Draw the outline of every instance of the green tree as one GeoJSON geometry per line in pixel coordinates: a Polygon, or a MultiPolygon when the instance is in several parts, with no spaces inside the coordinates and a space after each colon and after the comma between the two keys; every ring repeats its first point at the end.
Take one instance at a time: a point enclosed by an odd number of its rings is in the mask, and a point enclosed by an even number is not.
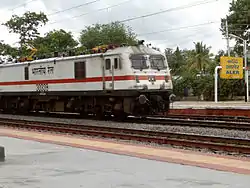
{"type": "Polygon", "coordinates": [[[168,61],[169,66],[171,70],[171,74],[175,76],[177,75],[181,75],[181,74],[183,70],[183,68],[182,70],[184,63],[185,65],[184,54],[185,52],[180,50],[178,46],[174,52],[172,51],[174,50],[167,48],[165,51],[166,56],[168,61]]]}
{"type": "Polygon", "coordinates": [[[87,48],[90,49],[96,46],[100,45],[111,44],[115,44],[120,45],[118,44],[126,43],[130,45],[132,45],[136,43],[136,35],[133,33],[131,28],[124,25],[124,24],[117,22],[112,22],[114,23],[106,24],[94,24],[96,25],[86,27],[86,29],[82,30],[80,37],[80,43],[87,48]]]}
{"type": "Polygon", "coordinates": [[[165,53],[167,60],[168,64],[171,70],[171,74],[174,75],[175,74],[175,70],[176,66],[175,68],[174,54],[173,49],[169,48],[167,48],[165,49],[165,53]]]}
{"type": "Polygon", "coordinates": [[[183,62],[176,66],[177,69],[182,71],[179,72],[180,76],[174,80],[174,91],[177,95],[182,96],[184,95],[184,88],[192,89],[195,96],[203,96],[205,100],[209,100],[213,99],[213,86],[214,82],[213,73],[216,64],[211,57],[210,48],[209,48],[201,42],[197,42],[199,43],[195,43],[194,49],[182,51],[181,54],[178,48],[175,53],[175,57],[179,57],[179,62],[183,62]]]}
{"type": "Polygon", "coordinates": [[[59,30],[54,30],[47,33],[44,37],[40,37],[36,38],[33,42],[34,46],[38,49],[38,55],[48,55],[49,53],[56,52],[63,52],[74,49],[78,44],[78,42],[74,39],[72,34],[70,33],[72,32],[66,32],[65,30],[61,29],[59,30]]]}
{"type": "Polygon", "coordinates": [[[38,28],[44,25],[48,22],[48,18],[47,17],[44,13],[40,12],[41,13],[30,12],[26,12],[21,16],[13,15],[10,20],[2,24],[4,25],[8,28],[11,33],[15,33],[19,35],[20,43],[21,47],[23,47],[23,45],[39,36],[38,28]]]}
{"type": "Polygon", "coordinates": [[[208,47],[201,42],[194,43],[195,45],[195,49],[189,52],[188,55],[188,60],[187,58],[188,63],[187,66],[188,66],[190,70],[194,70],[194,73],[197,74],[206,74],[206,71],[209,66],[210,61],[211,63],[211,58],[212,54],[210,52],[210,47],[208,47]]]}
{"type": "Polygon", "coordinates": [[[18,54],[18,49],[10,46],[9,44],[5,44],[2,40],[0,43],[0,54],[3,55],[9,55],[15,58],[18,54]]]}
{"type": "MultiPolygon", "coordinates": [[[[226,26],[225,28],[226,18],[228,21],[228,25],[229,33],[235,34],[236,35],[242,38],[247,39],[249,40],[250,38],[248,31],[250,28],[250,4],[249,0],[236,0],[238,1],[233,0],[230,4],[229,13],[225,18],[221,19],[221,30],[223,35],[226,36],[226,26]]],[[[236,39],[237,43],[235,47],[235,49],[238,54],[242,54],[243,50],[242,40],[236,39]]]]}

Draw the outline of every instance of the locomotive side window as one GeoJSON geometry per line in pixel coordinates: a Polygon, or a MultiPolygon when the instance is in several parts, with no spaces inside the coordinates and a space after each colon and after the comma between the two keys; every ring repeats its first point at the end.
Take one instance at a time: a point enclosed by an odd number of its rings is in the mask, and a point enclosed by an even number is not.
{"type": "Polygon", "coordinates": [[[84,61],[82,62],[75,62],[75,79],[81,79],[86,78],[86,62],[84,61]]]}
{"type": "Polygon", "coordinates": [[[29,69],[30,68],[26,67],[24,69],[24,76],[25,80],[29,80],[29,69]]]}
{"type": "Polygon", "coordinates": [[[119,69],[118,58],[114,58],[114,69],[119,69]]]}
{"type": "Polygon", "coordinates": [[[105,62],[105,68],[106,70],[110,70],[111,68],[111,60],[110,59],[106,59],[105,62]]]}
{"type": "Polygon", "coordinates": [[[121,59],[118,59],[119,70],[120,69],[122,69],[122,63],[121,59]]]}

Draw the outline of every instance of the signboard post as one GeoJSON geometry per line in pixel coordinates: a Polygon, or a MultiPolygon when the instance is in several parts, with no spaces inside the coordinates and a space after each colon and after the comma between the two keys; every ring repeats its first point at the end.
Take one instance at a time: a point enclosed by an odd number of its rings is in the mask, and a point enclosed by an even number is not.
{"type": "Polygon", "coordinates": [[[224,56],[220,57],[220,67],[221,65],[220,78],[223,79],[243,79],[243,58],[237,57],[227,57],[224,56]]]}
{"type": "Polygon", "coordinates": [[[248,102],[249,100],[249,85],[248,72],[247,57],[248,50],[247,49],[247,40],[242,38],[238,36],[233,34],[229,34],[230,37],[233,37],[242,41],[243,41],[243,47],[244,45],[243,52],[244,58],[245,74],[245,102],[248,102]]]}
{"type": "Polygon", "coordinates": [[[215,91],[215,100],[216,104],[218,102],[217,89],[218,89],[217,80],[218,75],[217,71],[220,69],[221,69],[220,74],[220,78],[223,79],[243,79],[243,69],[245,69],[243,66],[243,58],[235,57],[229,57],[224,56],[220,57],[220,66],[216,66],[215,71],[215,85],[214,83],[215,91]]]}

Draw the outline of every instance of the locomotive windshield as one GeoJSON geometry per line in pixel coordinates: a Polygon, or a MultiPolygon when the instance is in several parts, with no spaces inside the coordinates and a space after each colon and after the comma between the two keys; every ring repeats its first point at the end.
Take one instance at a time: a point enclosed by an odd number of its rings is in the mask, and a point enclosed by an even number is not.
{"type": "Polygon", "coordinates": [[[135,69],[148,69],[147,61],[147,57],[143,55],[132,55],[130,58],[130,59],[132,63],[132,67],[135,69]]]}
{"type": "Polygon", "coordinates": [[[166,65],[164,56],[160,55],[155,55],[139,54],[135,54],[130,56],[130,59],[132,63],[132,68],[141,70],[144,69],[148,69],[149,67],[148,65],[150,64],[150,66],[151,69],[162,70],[167,68],[167,65],[166,65]]]}
{"type": "Polygon", "coordinates": [[[150,55],[149,59],[150,61],[151,68],[154,69],[161,70],[166,68],[165,62],[165,58],[163,56],[159,55],[150,55]]]}

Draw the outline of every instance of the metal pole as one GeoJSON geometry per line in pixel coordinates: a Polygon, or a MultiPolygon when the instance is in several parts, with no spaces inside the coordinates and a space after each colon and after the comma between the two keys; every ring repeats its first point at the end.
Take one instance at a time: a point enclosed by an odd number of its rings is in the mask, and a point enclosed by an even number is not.
{"type": "Polygon", "coordinates": [[[112,90],[114,90],[114,65],[112,65],[112,90]]]}
{"type": "Polygon", "coordinates": [[[230,51],[229,38],[228,25],[228,21],[226,17],[226,34],[227,46],[228,56],[230,56],[230,51]]]}
{"type": "Polygon", "coordinates": [[[219,102],[218,101],[218,69],[223,68],[220,66],[216,66],[215,69],[215,75],[214,73],[215,78],[214,89],[215,103],[219,102]]]}
{"type": "Polygon", "coordinates": [[[244,58],[245,74],[245,102],[248,102],[249,100],[249,87],[248,74],[247,59],[247,40],[245,40],[242,38],[241,38],[238,36],[231,34],[229,35],[232,36],[243,41],[244,48],[243,51],[244,58]]]}
{"type": "Polygon", "coordinates": [[[214,92],[215,98],[215,103],[219,102],[218,101],[218,97],[217,92],[218,94],[217,87],[218,87],[217,84],[217,72],[218,68],[217,67],[219,66],[216,66],[215,71],[215,81],[214,85],[215,89],[214,87],[215,94],[214,92]]]}
{"type": "Polygon", "coordinates": [[[244,59],[245,73],[245,78],[246,88],[245,93],[246,91],[246,102],[250,101],[249,100],[249,89],[248,74],[247,59],[247,41],[245,40],[243,40],[244,46],[244,59]]]}

